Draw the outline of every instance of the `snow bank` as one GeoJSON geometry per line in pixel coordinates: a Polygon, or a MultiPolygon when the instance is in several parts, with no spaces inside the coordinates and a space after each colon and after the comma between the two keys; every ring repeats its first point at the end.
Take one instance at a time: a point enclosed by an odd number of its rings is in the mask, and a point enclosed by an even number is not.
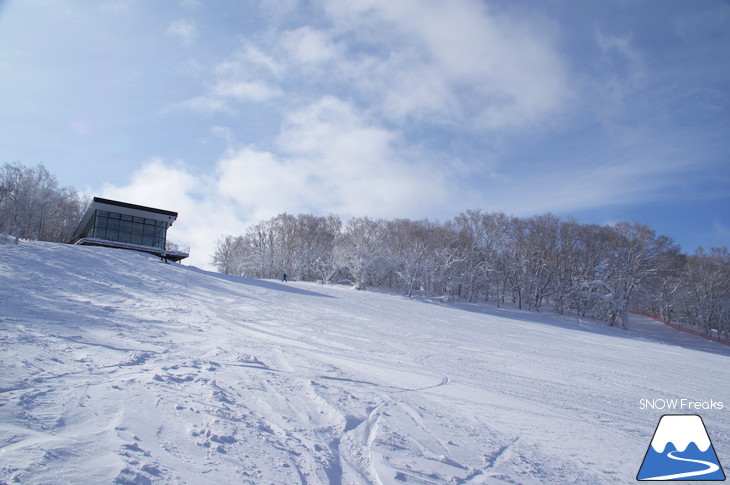
{"type": "MultiPolygon", "coordinates": [[[[0,483],[252,483],[523,483],[632,483],[662,411],[642,409],[640,399],[687,398],[730,402],[728,353],[713,347],[695,348],[664,341],[672,335],[594,327],[561,317],[468,305],[451,305],[321,285],[252,280],[230,277],[178,265],[167,265],[148,255],[112,249],[23,242],[0,247],[0,483]]],[[[730,462],[730,419],[727,409],[702,414],[721,462],[730,462]]]]}

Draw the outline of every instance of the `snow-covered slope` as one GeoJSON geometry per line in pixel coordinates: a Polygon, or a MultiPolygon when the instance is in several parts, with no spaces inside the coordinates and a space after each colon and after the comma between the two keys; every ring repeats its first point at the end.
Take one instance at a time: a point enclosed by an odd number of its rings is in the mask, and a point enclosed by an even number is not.
{"type": "Polygon", "coordinates": [[[272,282],[230,277],[177,265],[166,265],[147,255],[117,250],[38,243],[0,244],[0,483],[144,484],[347,483],[633,483],[660,415],[672,412],[701,413],[721,462],[730,463],[730,360],[726,348],[697,338],[691,346],[656,340],[672,335],[644,320],[635,325],[653,332],[621,331],[578,322],[571,318],[470,305],[457,305],[313,284],[272,282]],[[725,402],[724,410],[644,410],[641,398],[725,402]]]}

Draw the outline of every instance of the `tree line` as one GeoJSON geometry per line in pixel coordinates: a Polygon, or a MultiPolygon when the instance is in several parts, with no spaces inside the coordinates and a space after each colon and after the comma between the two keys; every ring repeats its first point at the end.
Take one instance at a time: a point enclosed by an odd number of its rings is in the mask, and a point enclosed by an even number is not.
{"type": "MultiPolygon", "coordinates": [[[[623,222],[610,226],[586,224],[545,214],[529,218],[510,217],[502,213],[471,210],[442,223],[429,220],[352,218],[344,223],[338,216],[280,215],[250,226],[243,235],[222,237],[216,244],[213,263],[221,273],[271,279],[286,271],[291,278],[307,281],[348,282],[361,289],[373,286],[391,288],[412,297],[416,292],[444,296],[451,300],[510,302],[521,308],[539,311],[546,303],[560,313],[572,312],[606,321],[609,325],[625,327],[629,310],[656,314],[668,321],[695,324],[709,332],[713,329],[726,337],[730,334],[730,254],[726,247],[695,250],[693,254],[684,254],[668,236],[658,235],[646,224],[623,222]]],[[[90,201],[71,187],[63,187],[42,164],[30,168],[18,163],[7,163],[0,167],[0,233],[26,239],[61,242],[68,242],[90,201]]]]}
{"type": "Polygon", "coordinates": [[[469,210],[443,223],[428,220],[353,218],[344,223],[335,215],[324,217],[283,214],[250,226],[243,235],[223,237],[217,241],[213,263],[221,273],[259,278],[274,278],[286,272],[290,278],[308,281],[347,282],[360,289],[375,286],[398,290],[409,296],[419,293],[444,296],[452,300],[491,301],[499,305],[510,302],[522,309],[541,310],[546,303],[559,313],[571,312],[605,321],[608,325],[626,328],[629,310],[659,314],[663,319],[699,325],[709,333],[714,328],[726,337],[730,331],[730,256],[726,248],[697,249],[692,255],[684,254],[669,237],[657,234],[648,225],[628,222],[607,226],[580,223],[573,219],[561,219],[549,213],[528,218],[509,217],[503,213],[469,210]]]}
{"type": "Polygon", "coordinates": [[[73,187],[68,186],[64,187],[60,186],[56,178],[41,163],[34,167],[28,167],[17,163],[6,163],[0,167],[0,234],[7,234],[18,238],[56,242],[67,242],[78,224],[88,203],[73,187]]]}

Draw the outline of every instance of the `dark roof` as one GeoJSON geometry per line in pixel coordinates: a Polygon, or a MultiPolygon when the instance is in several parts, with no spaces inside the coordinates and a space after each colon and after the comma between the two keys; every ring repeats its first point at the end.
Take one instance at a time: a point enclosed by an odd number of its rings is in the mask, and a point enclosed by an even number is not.
{"type": "Polygon", "coordinates": [[[97,202],[110,205],[126,208],[139,210],[151,212],[174,217],[177,218],[178,214],[177,212],[170,211],[159,209],[128,203],[106,199],[98,197],[94,197],[92,202],[97,202]]]}

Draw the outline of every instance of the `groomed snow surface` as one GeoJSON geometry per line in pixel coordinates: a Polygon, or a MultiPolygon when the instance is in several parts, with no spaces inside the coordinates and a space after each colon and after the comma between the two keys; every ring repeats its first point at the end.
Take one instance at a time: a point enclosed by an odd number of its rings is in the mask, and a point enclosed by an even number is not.
{"type": "Polygon", "coordinates": [[[631,331],[623,331],[579,321],[576,317],[422,299],[317,284],[252,280],[162,263],[153,256],[113,249],[9,241],[0,247],[0,484],[77,484],[367,484],[371,483],[568,484],[633,483],[661,414],[701,413],[721,463],[730,463],[730,349],[636,316],[631,331]],[[641,410],[640,399],[683,399],[724,402],[724,410],[641,410]]]}

